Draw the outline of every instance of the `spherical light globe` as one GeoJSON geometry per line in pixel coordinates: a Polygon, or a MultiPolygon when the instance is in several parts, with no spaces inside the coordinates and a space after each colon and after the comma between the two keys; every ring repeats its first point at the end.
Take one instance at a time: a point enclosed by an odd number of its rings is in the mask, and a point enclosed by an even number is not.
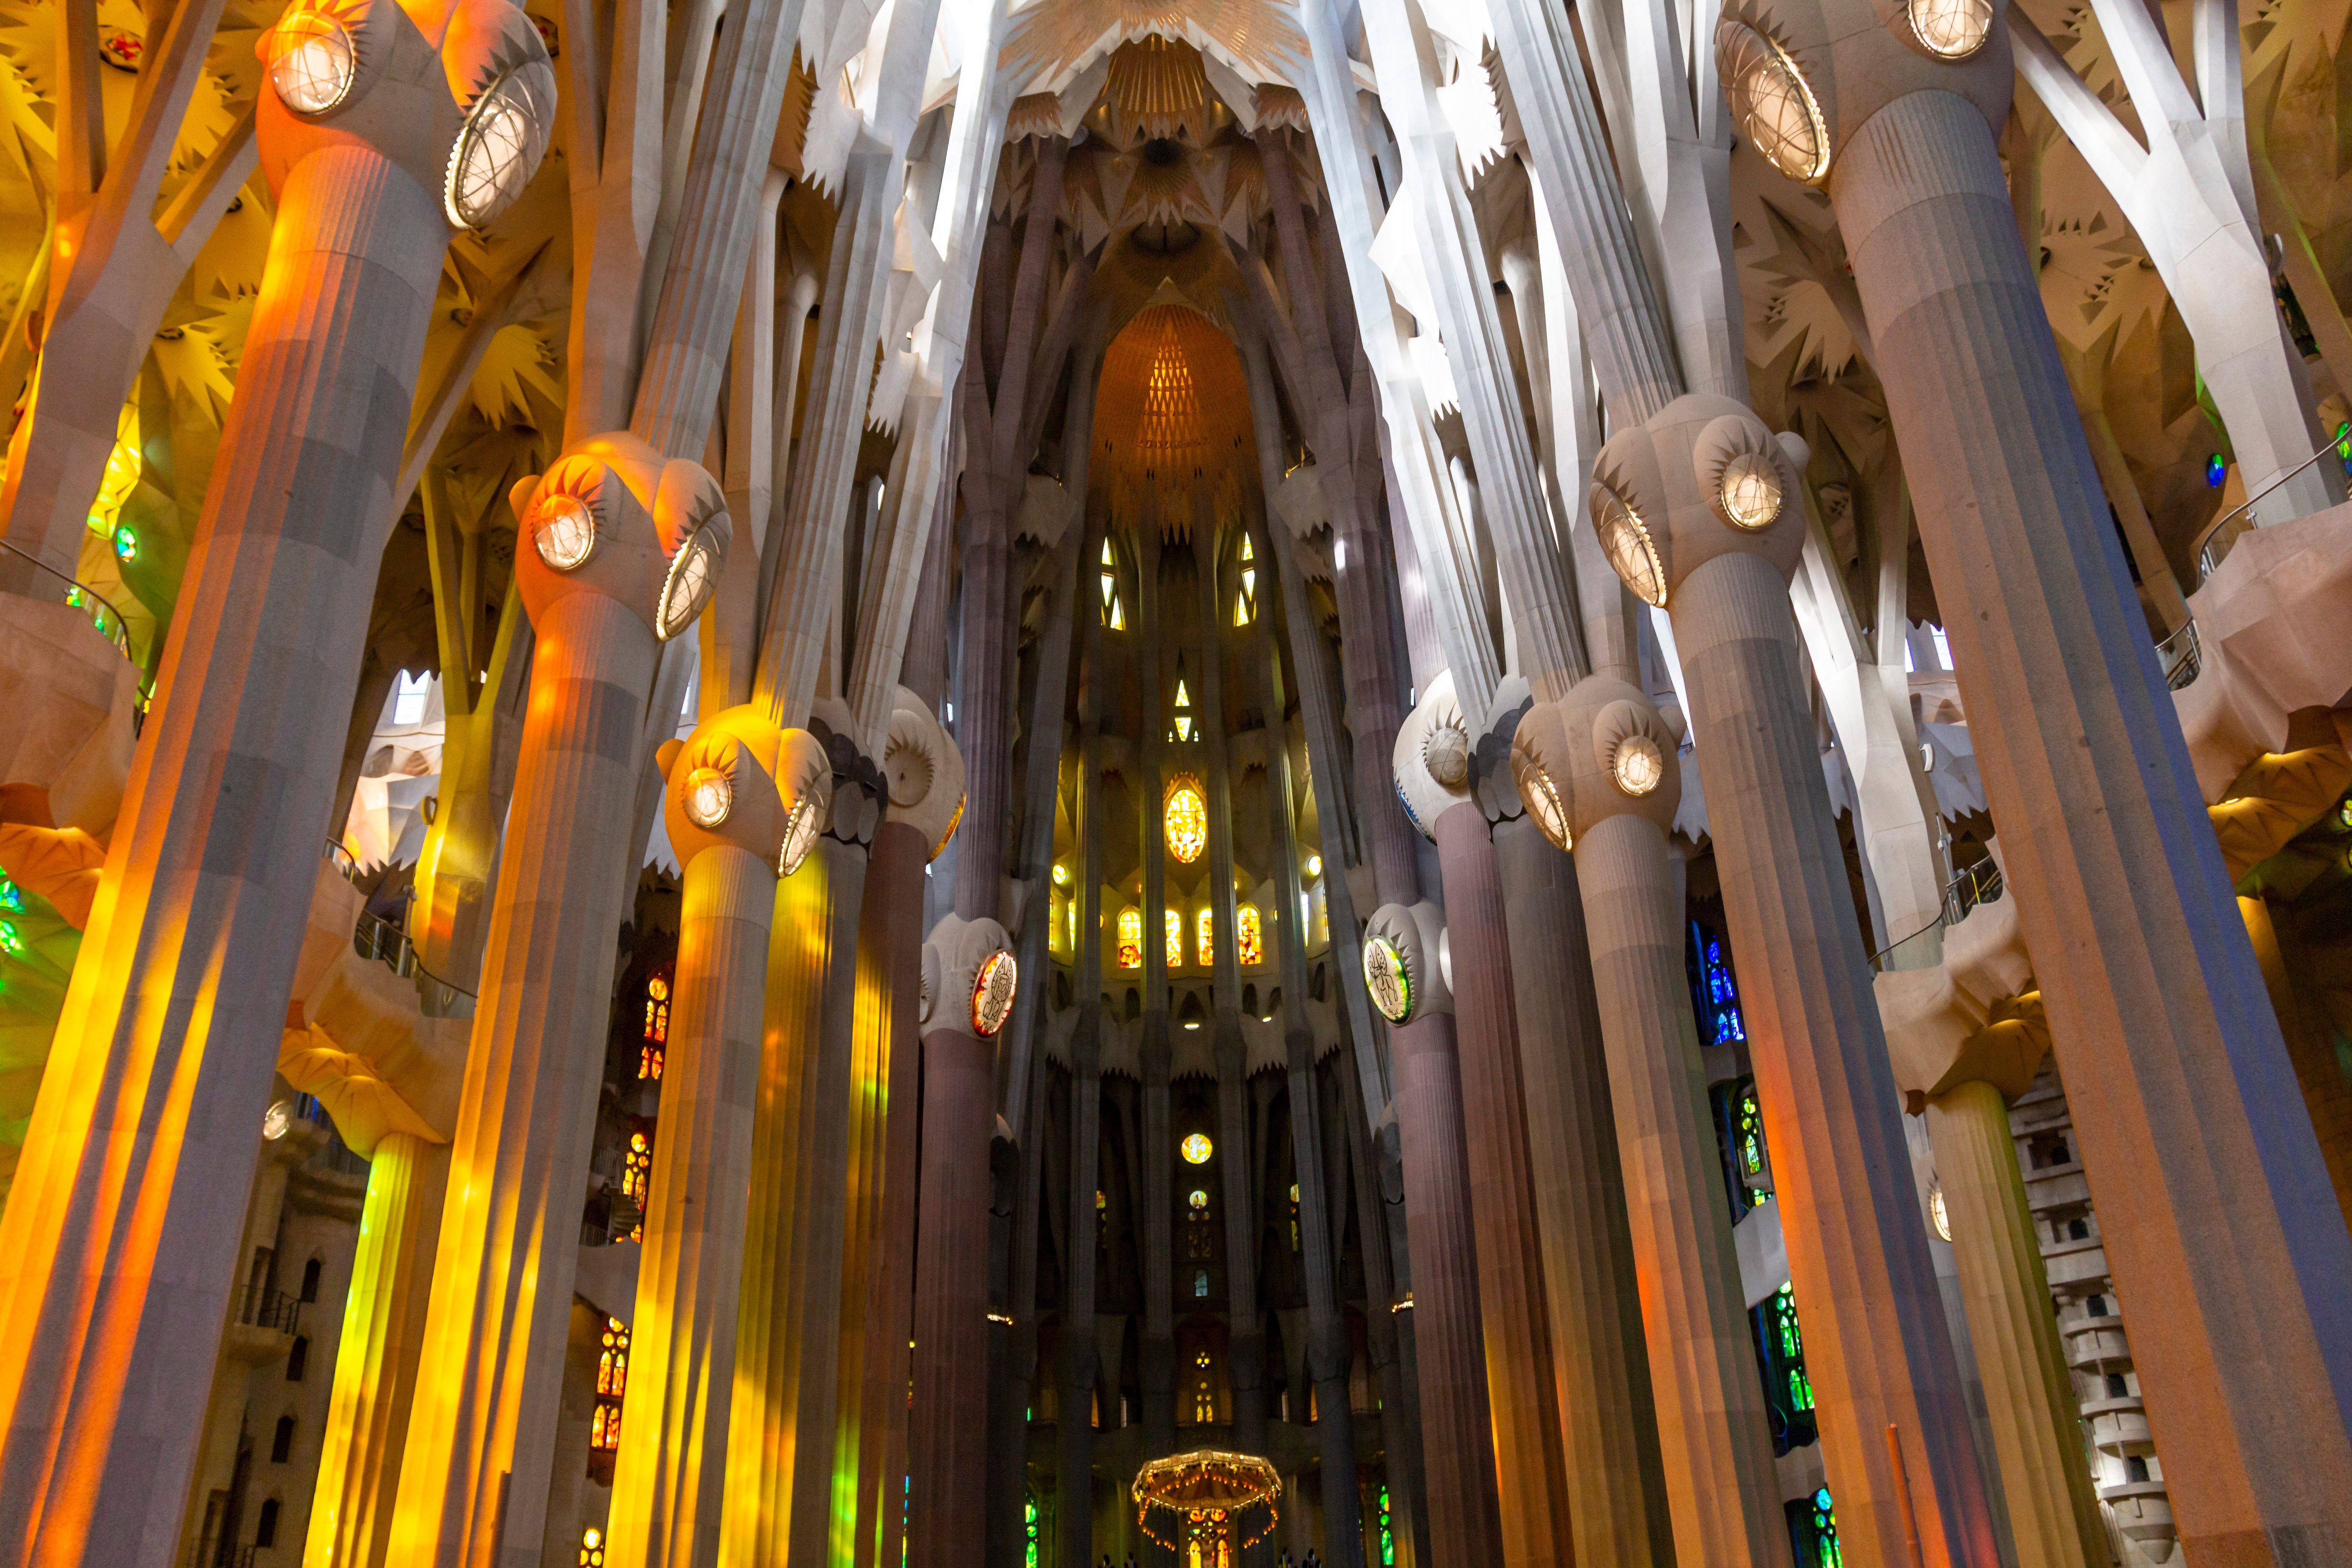
{"type": "Polygon", "coordinates": [[[355,76],[355,50],[349,32],[337,21],[316,11],[303,10],[284,18],[271,32],[267,50],[272,87],[285,107],[299,114],[319,115],[335,109],[350,94],[355,76]]]}
{"type": "Polygon", "coordinates": [[[714,831],[726,822],[733,805],[733,785],[726,773],[715,767],[696,768],[688,778],[683,800],[685,814],[696,826],[714,831]]]}
{"type": "Polygon", "coordinates": [[[554,570],[567,573],[577,569],[593,555],[599,539],[593,510],[577,497],[555,495],[544,499],[535,510],[532,542],[542,562],[554,570]]]}
{"type": "Polygon", "coordinates": [[[1658,787],[1664,776],[1663,755],[1655,742],[1644,735],[1634,734],[1618,742],[1611,761],[1612,780],[1622,793],[1633,797],[1647,795],[1658,787]]]}
{"type": "Polygon", "coordinates": [[[1763,530],[1778,519],[1782,510],[1783,496],[1780,478],[1769,458],[1759,452],[1740,453],[1725,465],[1718,485],[1718,497],[1724,515],[1738,527],[1750,531],[1763,530]]]}

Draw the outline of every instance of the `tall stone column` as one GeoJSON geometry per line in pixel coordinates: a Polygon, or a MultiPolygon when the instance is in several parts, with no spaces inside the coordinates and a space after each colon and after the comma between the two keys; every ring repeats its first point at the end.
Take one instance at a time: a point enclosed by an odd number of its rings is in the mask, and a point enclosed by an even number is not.
{"type": "Polygon", "coordinates": [[[1802,544],[1798,465],[1750,411],[1727,399],[1689,395],[1611,439],[1597,458],[1589,505],[1598,539],[1630,587],[1670,614],[1687,687],[1764,1115],[1772,1149],[1796,1300],[1807,1318],[1807,1355],[1842,1541],[1863,1561],[1898,1561],[1915,1532],[1927,1568],[1993,1561],[1990,1517],[1916,1200],[1885,1045],[1820,767],[1786,583],[1802,544]]]}
{"type": "Polygon", "coordinates": [[[431,1267],[449,1168],[449,1147],[403,1131],[382,1137],[369,1154],[369,1181],[335,1366],[329,1422],[303,1559],[322,1568],[382,1568],[385,1556],[431,1283],[431,1267]]]}
{"type": "MultiPolygon", "coordinates": [[[[1540,1258],[1565,1453],[1569,1515],[1578,1561],[1635,1565],[1671,1558],[1673,1530],[1659,1445],[1650,1356],[1642,1324],[1639,1277],[1627,1216],[1626,1191],[1584,908],[1575,863],[1548,841],[1523,810],[1494,821],[1490,828],[1509,929],[1509,954],[1516,995],[1529,1165],[1541,1246],[1540,1258]]],[[[1495,787],[1482,775],[1482,796],[1495,787]]]]}
{"type": "MultiPolygon", "coordinates": [[[[1171,1122],[1170,1000],[1164,939],[1167,855],[1164,828],[1166,677],[1163,666],[1160,518],[1149,512],[1134,533],[1138,548],[1137,634],[1133,645],[1140,693],[1142,776],[1136,796],[1141,808],[1136,825],[1142,873],[1143,1004],[1140,1053],[1143,1081],[1142,1173],[1144,1310],[1139,1357],[1147,1456],[1157,1458],[1175,1450],[1174,1229],[1173,1142],[1171,1122]]],[[[1091,1104],[1084,1110],[1091,1127],[1096,1110],[1091,1104]]],[[[1087,1160],[1098,1158],[1089,1136],[1087,1160]]],[[[1092,1187],[1082,1194],[1090,1205],[1092,1187]]]]}
{"type": "MultiPolygon", "coordinates": [[[[967,921],[950,915],[935,930],[925,964],[937,974],[923,1037],[924,1068],[922,1225],[914,1400],[920,1461],[914,1467],[916,1516],[922,1525],[911,1534],[912,1562],[925,1568],[951,1568],[970,1563],[983,1524],[985,1467],[970,1436],[986,1426],[990,1155],[994,1126],[994,1037],[1010,1016],[1017,975],[1007,933],[994,920],[967,921]],[[952,1445],[967,1450],[960,1458],[945,1452],[952,1445]]],[[[1093,1205],[1069,1211],[1073,1235],[1093,1223],[1093,1205]]],[[[1087,1412],[1064,1405],[1062,1426],[1087,1425],[1087,1412]]],[[[1092,1255],[1089,1237],[1071,1249],[1092,1255]]],[[[1062,1532],[1073,1532],[1066,1500],[1062,1532]]]]}
{"type": "Polygon", "coordinates": [[[1531,820],[1555,845],[1574,849],[1577,890],[1583,902],[1636,1270],[1643,1285],[1641,1306],[1676,1557],[1711,1563],[1772,1565],[1788,1562],[1787,1535],[1735,1247],[1721,1196],[1721,1167],[1715,1131],[1706,1117],[1706,1089],[1685,964],[1685,935],[1666,838],[1681,798],[1674,738],[1643,692],[1610,676],[1591,676],[1558,704],[1537,704],[1519,720],[1510,762],[1531,820]]]}
{"type": "Polygon", "coordinates": [[[2085,1568],[2103,1563],[2107,1548],[2066,1354],[2061,1344],[2036,1222],[2019,1167],[2008,1105],[2031,1090],[2050,1045],[2049,1030],[2019,928],[2017,901],[2005,897],[1977,908],[1944,932],[1944,953],[1936,967],[1884,972],[1874,981],[1896,1078],[1911,1111],[1925,1118],[1957,1269],[1958,1294],[1982,1381],[1986,1422],[2021,1568],[2085,1568]]]}
{"type": "Polygon", "coordinates": [[[394,1561],[469,1562],[509,1539],[540,1540],[576,1258],[579,1196],[585,1189],[625,885],[616,864],[637,795],[637,734],[661,637],[688,630],[714,583],[732,531],[717,482],[695,463],[662,458],[636,437],[618,433],[593,440],[517,489],[517,514],[532,548],[516,551],[516,572],[538,636],[519,769],[490,930],[425,1339],[436,1376],[422,1383],[415,1404],[391,1549],[394,1561]],[[581,855],[577,839],[594,824],[613,837],[606,855],[581,855]]]}
{"type": "Polygon", "coordinates": [[[831,803],[831,763],[806,732],[777,731],[760,708],[745,704],[706,719],[672,761],[665,794],[665,826],[683,863],[682,905],[661,1133],[655,1145],[632,1324],[629,1417],[617,1455],[606,1536],[607,1552],[646,1564],[710,1564],[717,1557],[731,1402],[759,1058],[761,1006],[778,877],[798,869],[831,803]]]}
{"type": "MultiPolygon", "coordinates": [[[[1058,1496],[1055,1531],[1062,1568],[1094,1568],[1092,1493],[1093,1433],[1090,1406],[1100,1372],[1094,1329],[1096,1296],[1095,1193],[1099,1178],[1100,1127],[1100,1032],[1104,1023],[1098,1000],[1085,1000],[1074,1040],[1070,1092],[1068,1185],[1065,1205],[1065,1279],[1057,1371],[1056,1463],[1058,1496]]],[[[1150,1424],[1153,1403],[1148,1365],[1145,1392],[1147,1427],[1150,1424]]],[[[1167,1357],[1172,1366],[1172,1341],[1167,1357]]]]}
{"type": "Polygon", "coordinates": [[[1390,1022],[1407,1225],[1414,1242],[1412,1294],[1432,1561],[1447,1568],[1500,1562],[1504,1552],[1487,1367],[1481,1332],[1481,1284],[1472,1228],[1463,1080],[1452,994],[1440,971],[1443,912],[1425,901],[1411,909],[1383,904],[1369,921],[1362,961],[1374,1002],[1390,1022]]]}
{"type": "Polygon", "coordinates": [[[554,89],[542,47],[518,6],[471,0],[440,11],[380,5],[350,20],[274,30],[266,40],[272,82],[257,104],[261,162],[279,205],[242,367],[184,578],[147,736],[137,755],[0,1233],[0,1501],[11,1555],[161,1566],[173,1554],[232,1279],[244,1204],[338,767],[341,736],[318,715],[341,712],[355,687],[383,544],[403,498],[393,493],[437,278],[453,225],[492,216],[520,187],[544,149],[554,89]],[[443,195],[452,171],[480,172],[465,141],[473,101],[453,100],[450,82],[488,80],[497,58],[520,136],[512,184],[494,181],[453,217],[443,195]]]}
{"type": "MultiPolygon", "coordinates": [[[[2185,1551],[2257,1564],[2342,1553],[2352,1541],[2352,1249],[2284,1048],[2104,504],[2028,259],[2014,230],[1991,127],[2005,117],[2012,80],[2008,36],[2000,26],[1951,40],[1955,59],[1930,58],[1866,6],[1838,1],[1786,11],[1789,79],[1814,100],[1820,134],[1805,173],[1827,188],[1846,237],[1968,704],[1980,766],[2065,1079],[2100,1087],[2076,1124],[2123,1298],[2166,1308],[2135,1320],[2134,1339],[2149,1418],[2166,1436],[2167,1481],[2185,1551]]],[[[1725,23],[1717,59],[1746,42],[1725,23]]]]}
{"type": "MultiPolygon", "coordinates": [[[[1448,671],[1431,683],[1399,734],[1393,763],[1398,792],[1418,820],[1433,827],[1446,893],[1447,984],[1454,1003],[1481,1324],[1505,1554],[1508,1563],[1549,1563],[1573,1550],[1567,1514],[1567,1479],[1528,1143],[1516,1002],[1499,874],[1486,817],[1471,792],[1471,732],[1448,671]]],[[[1407,1146],[1408,1176],[1415,1156],[1407,1146]]]]}

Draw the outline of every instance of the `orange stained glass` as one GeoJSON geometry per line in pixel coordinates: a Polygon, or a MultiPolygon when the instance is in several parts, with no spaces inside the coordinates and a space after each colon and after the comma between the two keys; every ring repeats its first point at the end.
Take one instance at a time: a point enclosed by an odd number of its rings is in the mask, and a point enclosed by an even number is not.
{"type": "Polygon", "coordinates": [[[1198,780],[1188,774],[1181,774],[1171,783],[1165,795],[1163,811],[1166,840],[1169,849],[1181,863],[1189,864],[1197,860],[1206,845],[1207,830],[1205,798],[1198,780]]]}
{"type": "Polygon", "coordinates": [[[1239,961],[1243,965],[1255,965],[1264,963],[1262,923],[1260,912],[1255,904],[1243,903],[1237,907],[1237,950],[1239,961]]]}
{"type": "Polygon", "coordinates": [[[1171,909],[1164,910],[1165,961],[1169,968],[1181,968],[1184,958],[1184,938],[1182,919],[1180,911],[1171,909]]]}
{"type": "Polygon", "coordinates": [[[1141,963],[1142,917],[1139,910],[1131,906],[1121,910],[1118,918],[1118,963],[1121,969],[1140,969],[1141,963]]]}
{"type": "Polygon", "coordinates": [[[1204,905],[1198,912],[1196,921],[1196,941],[1199,965],[1204,969],[1214,965],[1214,940],[1215,932],[1213,910],[1204,905]]]}

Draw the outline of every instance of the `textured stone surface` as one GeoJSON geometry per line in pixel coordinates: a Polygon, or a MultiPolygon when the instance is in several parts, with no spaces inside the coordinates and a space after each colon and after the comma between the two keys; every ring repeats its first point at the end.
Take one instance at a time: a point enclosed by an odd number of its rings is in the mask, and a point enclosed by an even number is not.
{"type": "Polygon", "coordinates": [[[2100,1088],[2076,1124],[2122,1297],[2167,1306],[2135,1319],[2135,1346],[2150,1420],[2162,1436],[2173,1507],[2188,1554],[2251,1563],[2321,1561],[2352,1548],[2352,1249],[2222,865],[2075,419],[2032,275],[2014,232],[1993,139],[1971,104],[1924,91],[1882,110],[1843,152],[1832,188],[1914,481],[1924,544],[1958,665],[1979,764],[2066,1079],[2100,1088]]]}

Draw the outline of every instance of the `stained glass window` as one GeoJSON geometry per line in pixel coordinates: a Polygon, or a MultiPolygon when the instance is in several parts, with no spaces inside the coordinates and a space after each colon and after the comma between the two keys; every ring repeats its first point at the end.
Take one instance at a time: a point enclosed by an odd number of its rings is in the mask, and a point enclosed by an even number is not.
{"type": "Polygon", "coordinates": [[[1289,1190],[1291,1247],[1295,1254],[1301,1250],[1300,1229],[1300,1189],[1298,1184],[1293,1183],[1289,1190]]]}
{"type": "Polygon", "coordinates": [[[1214,1423],[1216,1416],[1213,1381],[1211,1376],[1212,1358],[1208,1350],[1202,1347],[1196,1354],[1194,1362],[1199,1373],[1196,1387],[1194,1417],[1197,1424],[1207,1425],[1214,1423]]]}
{"type": "Polygon", "coordinates": [[[1383,1483],[1379,1489],[1377,1501],[1379,1563],[1385,1568],[1392,1568],[1395,1561],[1393,1534],[1391,1530],[1389,1490],[1383,1483]]]}
{"type": "Polygon", "coordinates": [[[1213,1255],[1212,1218],[1206,1189],[1195,1189],[1187,1195],[1188,1212],[1186,1217],[1186,1256],[1190,1260],[1207,1261],[1213,1255]]]}
{"type": "Polygon", "coordinates": [[[1791,1288],[1784,1286],[1751,1310],[1751,1330],[1761,1373],[1776,1455],[1816,1441],[1818,1433],[1814,1394],[1804,1364],[1803,1344],[1791,1288]]]}
{"type": "Polygon", "coordinates": [[[1168,909],[1163,911],[1165,963],[1170,969],[1181,968],[1184,959],[1184,942],[1182,916],[1177,910],[1168,909]]]}
{"type": "Polygon", "coordinates": [[[1191,864],[1198,858],[1205,847],[1207,833],[1205,799],[1199,781],[1189,774],[1180,774],[1169,784],[1164,802],[1165,836],[1168,847],[1181,863],[1191,864]]]}
{"type": "Polygon", "coordinates": [[[1034,1497],[1024,1500],[1024,1538],[1025,1547],[1024,1568],[1040,1568],[1040,1519],[1038,1507],[1034,1497]]]}
{"type": "Polygon", "coordinates": [[[1194,1132],[1183,1139],[1180,1147],[1182,1157],[1190,1163],[1196,1165],[1205,1164],[1213,1155],[1213,1145],[1208,1136],[1200,1132],[1194,1132]]]}
{"type": "Polygon", "coordinates": [[[604,1533],[598,1527],[592,1525],[583,1530],[578,1559],[580,1568],[604,1568],[604,1533]]]}
{"type": "Polygon", "coordinates": [[[1122,910],[1118,918],[1118,963],[1121,969],[1139,969],[1141,965],[1142,917],[1139,909],[1130,906],[1122,910]]]}
{"type": "Polygon", "coordinates": [[[648,977],[646,986],[639,1073],[640,1079],[659,1080],[664,1068],[671,996],[670,973],[666,967],[648,977]]]}
{"type": "Polygon", "coordinates": [[[594,1407],[592,1414],[591,1440],[591,1473],[609,1479],[610,1455],[618,1447],[631,1337],[630,1329],[618,1320],[608,1317],[603,1334],[594,1407]]]}
{"type": "Polygon", "coordinates": [[[1255,904],[1244,903],[1238,906],[1236,914],[1238,961],[1244,965],[1255,965],[1264,963],[1262,923],[1260,912],[1255,904]]]}
{"type": "Polygon", "coordinates": [[[643,1241],[643,1212],[648,1197],[651,1163],[651,1141],[648,1133],[641,1129],[632,1131],[625,1158],[622,1184],[622,1194],[635,1205],[638,1215],[627,1235],[630,1241],[643,1241]]]}
{"type": "Polygon", "coordinates": [[[1196,912],[1196,942],[1199,965],[1204,969],[1214,965],[1214,941],[1215,931],[1213,911],[1210,907],[1204,906],[1196,912]]]}

